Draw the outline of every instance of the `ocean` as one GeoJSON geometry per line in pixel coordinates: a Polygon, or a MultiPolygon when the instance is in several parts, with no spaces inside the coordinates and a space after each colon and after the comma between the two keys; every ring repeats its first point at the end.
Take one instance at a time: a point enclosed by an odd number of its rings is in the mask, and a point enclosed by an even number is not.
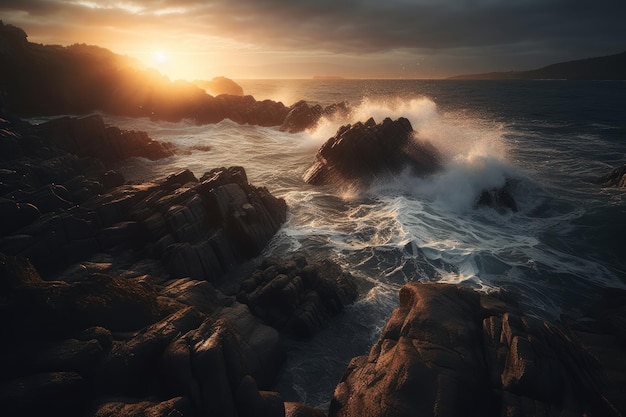
{"type": "Polygon", "coordinates": [[[301,248],[314,258],[332,258],[358,279],[360,298],[310,341],[290,341],[287,362],[274,388],[286,398],[325,409],[350,358],[366,353],[396,305],[399,287],[410,281],[454,283],[487,292],[506,291],[530,314],[552,321],[573,312],[600,288],[626,288],[626,191],[599,187],[594,180],[626,160],[626,82],[563,81],[365,80],[240,80],[245,92],[258,100],[271,99],[290,105],[301,99],[324,106],[347,100],[354,110],[346,119],[323,119],[316,128],[294,135],[273,128],[239,125],[228,120],[214,125],[199,126],[189,121],[174,123],[103,115],[107,123],[127,129],[145,130],[154,139],[176,143],[181,152],[160,162],[133,158],[118,168],[131,181],[151,180],[188,167],[198,176],[215,167],[238,165],[245,167],[251,184],[267,187],[274,195],[284,198],[289,206],[288,220],[269,245],[265,254],[282,255],[301,248]],[[338,189],[331,186],[310,186],[301,177],[314,161],[316,151],[341,125],[373,118],[377,121],[407,117],[420,139],[430,141],[445,156],[445,170],[428,178],[416,178],[405,174],[382,179],[366,188],[338,189]],[[509,180],[519,211],[501,213],[489,208],[473,207],[482,189],[501,186],[509,180]]]}

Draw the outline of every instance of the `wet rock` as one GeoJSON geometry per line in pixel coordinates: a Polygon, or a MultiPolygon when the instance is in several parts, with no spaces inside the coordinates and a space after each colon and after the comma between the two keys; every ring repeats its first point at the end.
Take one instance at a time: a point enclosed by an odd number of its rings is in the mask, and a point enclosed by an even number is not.
{"type": "Polygon", "coordinates": [[[373,416],[377,415],[400,416],[427,415],[451,416],[464,415],[476,416],[541,415],[592,415],[615,416],[619,414],[606,395],[601,369],[585,348],[574,339],[569,331],[563,327],[527,317],[517,312],[516,306],[493,302],[493,296],[480,295],[470,290],[451,285],[410,283],[400,290],[400,307],[395,310],[369,355],[354,358],[336,389],[328,416],[373,416]]]}
{"type": "Polygon", "coordinates": [[[193,415],[193,410],[187,398],[177,397],[161,402],[146,401],[132,402],[120,402],[122,401],[109,402],[102,404],[90,415],[94,417],[142,416],[159,417],[179,417],[193,415]]]}
{"type": "Polygon", "coordinates": [[[285,131],[291,133],[295,133],[300,132],[312,126],[318,122],[323,113],[323,108],[319,105],[309,106],[306,102],[302,100],[291,106],[290,110],[280,128],[281,131],[285,131]]]}
{"type": "Polygon", "coordinates": [[[280,128],[281,131],[292,133],[300,132],[315,126],[323,116],[328,117],[345,117],[349,112],[349,107],[346,102],[336,103],[323,108],[319,105],[310,106],[306,101],[302,100],[291,106],[280,128]]]}
{"type": "Polygon", "coordinates": [[[144,157],[153,160],[171,156],[172,152],[162,144],[149,138],[145,132],[137,131],[123,131],[118,128],[105,126],[103,119],[98,115],[93,115],[80,118],[66,117],[51,120],[38,126],[36,130],[39,135],[43,136],[55,146],[82,157],[96,157],[106,164],[110,164],[131,157],[144,157]]]}
{"type": "Polygon", "coordinates": [[[371,119],[364,123],[358,123],[341,127],[335,136],[322,145],[317,154],[315,163],[307,171],[304,175],[304,180],[313,185],[331,184],[348,185],[354,182],[361,184],[367,184],[378,177],[401,172],[408,167],[415,175],[425,176],[433,173],[441,168],[440,156],[437,150],[431,145],[423,141],[419,141],[413,137],[413,129],[408,119],[400,118],[394,122],[388,118],[378,125],[371,119]]]}
{"type": "Polygon", "coordinates": [[[284,260],[273,258],[266,259],[257,270],[252,273],[250,278],[241,284],[237,297],[238,301],[248,305],[252,312],[276,328],[293,336],[305,338],[312,336],[328,319],[342,311],[343,307],[356,299],[357,294],[356,285],[351,275],[342,271],[338,265],[329,260],[309,264],[305,256],[299,254],[284,260]]]}
{"type": "Polygon", "coordinates": [[[597,183],[605,187],[619,187],[621,188],[626,187],[626,165],[622,165],[614,168],[607,174],[597,179],[596,183],[597,183]]]}
{"type": "Polygon", "coordinates": [[[326,417],[326,414],[320,410],[313,408],[301,403],[289,402],[285,402],[285,417],[326,417]]]}
{"type": "Polygon", "coordinates": [[[508,209],[516,213],[517,209],[517,204],[510,191],[511,185],[508,181],[503,187],[495,189],[486,190],[482,191],[476,203],[477,207],[483,206],[493,208],[502,213],[508,209]]]}

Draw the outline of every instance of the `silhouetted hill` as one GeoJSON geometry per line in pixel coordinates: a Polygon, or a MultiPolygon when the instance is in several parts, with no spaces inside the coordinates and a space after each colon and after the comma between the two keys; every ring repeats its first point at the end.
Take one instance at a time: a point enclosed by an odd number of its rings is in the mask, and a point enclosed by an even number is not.
{"type": "Polygon", "coordinates": [[[539,69],[524,71],[498,72],[475,74],[469,74],[452,77],[450,79],[477,79],[509,80],[554,79],[581,80],[626,80],[626,52],[614,55],[584,59],[553,64],[539,69]]]}
{"type": "Polygon", "coordinates": [[[44,115],[83,114],[100,111],[112,114],[176,121],[185,118],[201,123],[215,123],[228,118],[236,122],[268,126],[280,126],[291,109],[278,101],[257,101],[251,96],[222,95],[214,97],[206,93],[204,89],[185,81],[173,81],[154,70],[141,68],[130,58],[118,55],[104,48],[80,44],[65,47],[56,45],[42,45],[29,42],[23,29],[0,22],[0,107],[22,117],[44,115]]]}

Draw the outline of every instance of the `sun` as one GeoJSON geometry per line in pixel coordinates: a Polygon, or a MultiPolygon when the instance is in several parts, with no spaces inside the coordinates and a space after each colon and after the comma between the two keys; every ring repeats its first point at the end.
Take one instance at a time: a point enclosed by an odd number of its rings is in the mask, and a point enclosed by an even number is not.
{"type": "Polygon", "coordinates": [[[154,52],[153,55],[154,62],[159,65],[162,65],[167,63],[169,59],[167,54],[164,52],[159,50],[154,52]]]}

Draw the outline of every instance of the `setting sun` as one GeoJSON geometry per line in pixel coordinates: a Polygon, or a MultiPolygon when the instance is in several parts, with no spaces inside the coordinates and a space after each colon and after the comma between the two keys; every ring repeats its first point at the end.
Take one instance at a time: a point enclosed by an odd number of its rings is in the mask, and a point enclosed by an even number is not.
{"type": "Polygon", "coordinates": [[[153,55],[154,62],[159,65],[161,65],[167,63],[168,61],[169,60],[167,55],[162,51],[155,51],[153,55]]]}

